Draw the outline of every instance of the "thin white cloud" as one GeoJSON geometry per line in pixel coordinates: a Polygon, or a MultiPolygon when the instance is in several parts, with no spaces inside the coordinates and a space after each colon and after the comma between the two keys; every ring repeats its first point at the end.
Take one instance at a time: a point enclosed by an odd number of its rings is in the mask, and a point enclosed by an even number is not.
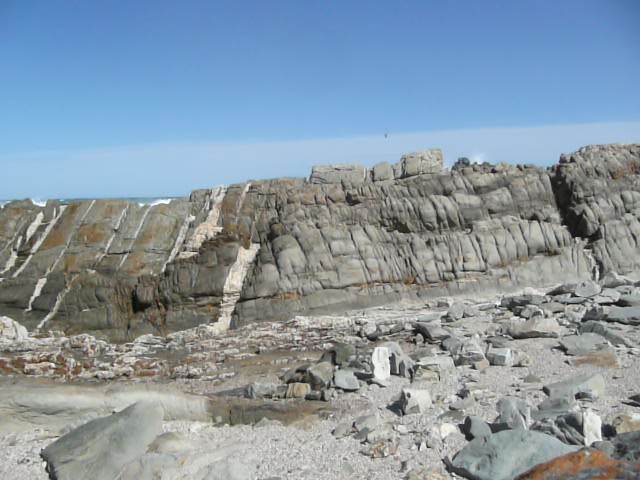
{"type": "Polygon", "coordinates": [[[550,165],[557,161],[561,153],[570,152],[586,144],[603,143],[640,143],[640,121],[603,123],[449,130],[396,134],[392,132],[358,137],[243,143],[164,143],[68,151],[49,151],[0,155],[0,167],[3,171],[0,198],[37,197],[41,198],[157,196],[186,195],[193,189],[247,180],[288,176],[307,177],[312,165],[335,163],[359,163],[369,166],[382,161],[395,162],[406,152],[435,147],[443,149],[448,165],[462,156],[479,161],[550,165]]]}

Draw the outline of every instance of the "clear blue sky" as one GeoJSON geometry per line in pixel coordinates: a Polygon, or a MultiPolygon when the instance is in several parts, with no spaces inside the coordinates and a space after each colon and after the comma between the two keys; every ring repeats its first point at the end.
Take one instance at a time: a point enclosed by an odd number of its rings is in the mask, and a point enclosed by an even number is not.
{"type": "MultiPolygon", "coordinates": [[[[0,0],[0,165],[11,181],[0,185],[0,197],[183,194],[196,187],[263,176],[304,175],[311,160],[318,160],[304,145],[306,139],[323,152],[319,159],[370,162],[380,149],[353,150],[349,158],[335,148],[335,140],[375,138],[389,132],[390,139],[421,131],[433,138],[433,131],[460,131],[461,146],[479,129],[503,127],[563,126],[593,123],[619,125],[596,141],[640,141],[640,2],[636,0],[406,1],[40,1],[0,0]],[[263,155],[265,142],[290,142],[300,147],[290,160],[263,155]],[[124,173],[96,181],[95,172],[108,168],[147,173],[143,186],[138,177],[128,182],[124,173]],[[154,167],[173,163],[200,174],[190,176],[154,167]],[[218,152],[221,144],[245,151],[244,156],[224,150],[224,159],[218,152]],[[140,149],[157,152],[158,164],[153,155],[140,155],[140,149]],[[190,156],[194,148],[211,152],[190,156]],[[326,151],[317,145],[326,138],[326,151]]],[[[489,160],[531,161],[517,157],[529,144],[516,143],[507,158],[493,158],[493,144],[470,145],[468,155],[489,156],[489,160]]],[[[552,163],[560,151],[543,153],[538,163],[552,163]]],[[[399,144],[386,153],[392,162],[403,147],[399,144]]]]}

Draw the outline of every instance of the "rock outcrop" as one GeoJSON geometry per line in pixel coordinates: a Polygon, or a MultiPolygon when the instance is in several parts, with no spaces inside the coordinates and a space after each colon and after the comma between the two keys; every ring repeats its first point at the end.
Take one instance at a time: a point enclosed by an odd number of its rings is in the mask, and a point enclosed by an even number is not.
{"type": "Polygon", "coordinates": [[[638,253],[640,146],[636,145],[589,146],[563,158],[550,172],[533,166],[460,165],[450,171],[442,170],[442,152],[434,150],[405,155],[396,165],[315,167],[310,178],[257,181],[193,192],[190,197],[144,204],[117,200],[96,200],[65,203],[50,200],[44,207],[28,201],[11,202],[0,209],[0,315],[9,316],[32,331],[62,330],[70,334],[88,332],[120,342],[145,333],[162,334],[216,321],[220,330],[254,321],[290,318],[294,314],[369,306],[405,298],[515,288],[521,285],[543,285],[592,278],[595,262],[598,272],[629,272],[640,260],[638,253]]]}

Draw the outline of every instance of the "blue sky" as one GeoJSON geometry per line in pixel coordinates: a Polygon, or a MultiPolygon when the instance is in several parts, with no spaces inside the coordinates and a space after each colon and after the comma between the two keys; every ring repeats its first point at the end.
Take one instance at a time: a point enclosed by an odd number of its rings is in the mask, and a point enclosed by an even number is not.
{"type": "Polygon", "coordinates": [[[0,0],[0,167],[6,180],[0,183],[0,197],[150,196],[188,193],[190,189],[253,178],[306,175],[312,163],[396,161],[403,151],[442,146],[450,162],[460,154],[496,162],[551,164],[564,152],[586,143],[640,141],[640,3],[635,0],[493,1],[342,1],[338,2],[264,1],[28,1],[0,0]]]}

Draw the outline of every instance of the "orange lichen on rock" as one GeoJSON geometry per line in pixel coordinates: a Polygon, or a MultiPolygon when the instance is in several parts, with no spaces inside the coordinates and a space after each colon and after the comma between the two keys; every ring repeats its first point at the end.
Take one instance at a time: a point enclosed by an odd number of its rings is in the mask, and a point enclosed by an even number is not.
{"type": "Polygon", "coordinates": [[[599,480],[622,479],[640,478],[640,465],[612,459],[606,453],[599,451],[582,450],[577,452],[565,455],[543,464],[537,466],[520,476],[517,480],[599,480]]]}

